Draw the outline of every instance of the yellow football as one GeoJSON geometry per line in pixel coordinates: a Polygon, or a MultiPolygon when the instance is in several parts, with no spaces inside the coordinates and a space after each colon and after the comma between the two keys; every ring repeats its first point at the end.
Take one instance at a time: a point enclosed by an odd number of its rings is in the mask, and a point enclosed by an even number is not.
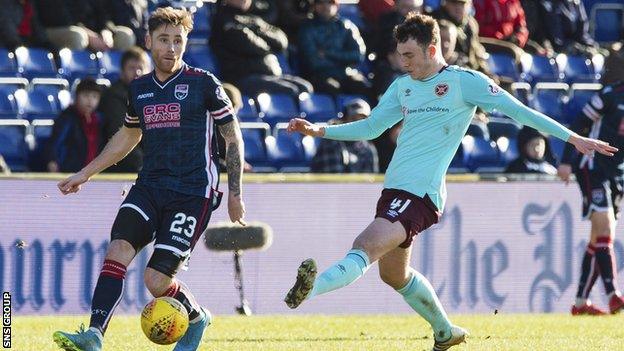
{"type": "Polygon", "coordinates": [[[189,324],[188,314],[184,306],[177,300],[171,297],[159,297],[148,303],[144,308],[141,315],[141,326],[144,333],[150,341],[160,345],[167,345],[177,342],[185,333],[189,324]]]}

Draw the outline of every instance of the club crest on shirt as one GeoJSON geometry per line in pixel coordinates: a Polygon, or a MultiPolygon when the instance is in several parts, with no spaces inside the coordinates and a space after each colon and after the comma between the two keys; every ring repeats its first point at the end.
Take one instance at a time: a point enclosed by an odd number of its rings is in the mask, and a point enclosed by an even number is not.
{"type": "Polygon", "coordinates": [[[177,84],[175,87],[174,91],[174,95],[176,99],[180,100],[184,100],[188,95],[189,84],[177,84]]]}
{"type": "Polygon", "coordinates": [[[439,97],[446,95],[449,89],[449,85],[445,83],[441,83],[441,84],[436,85],[434,92],[439,97]]]}
{"type": "Polygon", "coordinates": [[[496,84],[490,83],[488,86],[488,90],[491,96],[492,95],[497,95],[500,93],[500,89],[496,84]]]}

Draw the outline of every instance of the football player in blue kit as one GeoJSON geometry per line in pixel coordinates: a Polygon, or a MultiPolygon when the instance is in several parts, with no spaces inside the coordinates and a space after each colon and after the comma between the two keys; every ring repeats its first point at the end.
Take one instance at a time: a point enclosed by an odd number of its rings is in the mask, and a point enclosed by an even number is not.
{"type": "Polygon", "coordinates": [[[175,346],[176,351],[197,350],[204,331],[211,321],[211,314],[199,305],[187,286],[175,277],[178,270],[186,264],[195,245],[207,226],[212,212],[220,202],[218,161],[215,129],[219,129],[226,142],[226,158],[228,177],[228,210],[231,221],[243,224],[244,208],[241,179],[244,151],[241,132],[230,102],[219,81],[209,72],[186,65],[182,60],[187,42],[187,37],[193,26],[191,15],[185,9],[158,8],[150,17],[146,46],[150,49],[155,66],[154,71],[131,82],[127,116],[122,128],[113,136],[99,156],[77,173],[61,181],[58,186],[63,195],[74,193],[93,176],[121,160],[142,140],[144,151],[144,165],[134,185],[120,207],[111,231],[111,240],[93,295],[89,328],[73,334],[59,331],[52,335],[57,345],[66,350],[100,351],[102,346],[103,335],[116,307],[122,299],[126,269],[138,252],[154,240],[154,250],[145,270],[144,279],[147,288],[154,297],[166,296],[173,297],[184,305],[189,315],[190,324],[186,333],[175,346]]]}

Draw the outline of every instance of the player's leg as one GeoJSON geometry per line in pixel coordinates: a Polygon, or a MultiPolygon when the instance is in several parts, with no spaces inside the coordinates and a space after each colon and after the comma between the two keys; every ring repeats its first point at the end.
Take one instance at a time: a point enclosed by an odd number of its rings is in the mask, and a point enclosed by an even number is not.
{"type": "Polygon", "coordinates": [[[435,341],[434,350],[445,350],[464,341],[467,332],[461,328],[452,325],[441,303],[429,281],[421,274],[410,267],[411,247],[406,248],[398,247],[383,256],[379,261],[379,271],[381,279],[387,284],[396,290],[413,309],[430,324],[434,332],[434,339],[435,341]]]}
{"type": "Polygon", "coordinates": [[[286,304],[291,308],[296,308],[305,300],[349,285],[361,277],[368,269],[370,265],[386,253],[405,241],[405,230],[399,222],[392,223],[384,218],[376,218],[355,240],[352,248],[345,257],[332,265],[316,278],[316,265],[312,259],[305,260],[299,268],[295,284],[288,293],[285,299],[286,304]]]}
{"type": "Polygon", "coordinates": [[[132,261],[136,254],[140,250],[152,240],[153,226],[155,211],[148,200],[149,194],[142,188],[133,187],[120,208],[111,230],[111,242],[109,246],[97,281],[92,300],[90,324],[88,330],[76,333],[55,332],[53,337],[57,345],[67,350],[100,350],[104,333],[113,314],[123,295],[126,268],[132,261]]]}
{"type": "MultiPolygon", "coordinates": [[[[599,274],[600,270],[595,254],[596,250],[595,244],[596,234],[592,228],[589,242],[583,257],[581,267],[581,273],[577,291],[576,300],[571,309],[572,315],[601,315],[606,313],[593,305],[588,298],[599,274]]],[[[584,219],[590,219],[593,213],[597,210],[607,211],[608,207],[603,188],[600,173],[592,171],[585,167],[578,170],[575,174],[581,191],[583,202],[582,214],[584,219]]]]}
{"type": "Polygon", "coordinates": [[[204,330],[211,322],[211,316],[209,311],[200,306],[188,286],[175,277],[178,271],[187,263],[195,244],[206,228],[211,215],[211,203],[209,199],[179,194],[173,194],[163,214],[159,230],[157,231],[153,254],[148,263],[145,273],[145,284],[154,297],[165,296],[172,297],[181,302],[187,311],[190,323],[186,333],[177,343],[173,351],[185,351],[196,350],[200,343],[204,330]]]}

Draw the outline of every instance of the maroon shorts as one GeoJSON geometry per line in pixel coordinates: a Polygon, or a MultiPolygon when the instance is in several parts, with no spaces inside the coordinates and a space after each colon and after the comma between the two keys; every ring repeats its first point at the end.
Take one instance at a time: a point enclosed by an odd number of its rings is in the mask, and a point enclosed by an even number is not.
{"type": "Polygon", "coordinates": [[[441,214],[427,194],[422,198],[406,191],[395,189],[384,189],[378,202],[377,205],[375,218],[379,217],[384,218],[393,223],[399,221],[404,227],[406,231],[406,240],[398,246],[402,248],[408,248],[411,244],[414,236],[428,228],[439,221],[441,214]]]}

